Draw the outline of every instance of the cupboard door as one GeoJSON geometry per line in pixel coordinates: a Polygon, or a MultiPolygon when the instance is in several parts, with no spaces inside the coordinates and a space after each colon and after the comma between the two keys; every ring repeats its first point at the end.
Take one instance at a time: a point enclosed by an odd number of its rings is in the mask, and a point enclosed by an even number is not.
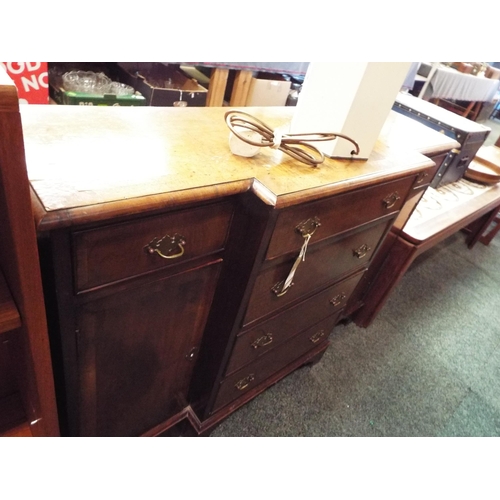
{"type": "Polygon", "coordinates": [[[140,287],[120,292],[84,305],[80,311],[78,338],[78,367],[80,379],[79,395],[80,421],[76,425],[78,435],[95,436],[138,436],[185,409],[188,386],[218,277],[220,264],[215,262],[204,267],[192,270],[140,287]]]}

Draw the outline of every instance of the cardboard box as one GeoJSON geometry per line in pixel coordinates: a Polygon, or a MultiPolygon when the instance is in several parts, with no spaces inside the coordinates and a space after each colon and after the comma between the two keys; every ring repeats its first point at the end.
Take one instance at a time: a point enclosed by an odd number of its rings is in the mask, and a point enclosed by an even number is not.
{"type": "Polygon", "coordinates": [[[174,65],[169,65],[162,63],[117,63],[128,74],[128,79],[127,83],[132,86],[142,94],[146,99],[149,106],[176,106],[180,107],[189,106],[205,106],[208,92],[206,88],[202,86],[195,80],[187,76],[174,65]]]}
{"type": "Polygon", "coordinates": [[[252,78],[246,103],[246,106],[285,106],[287,101],[291,86],[291,81],[289,81],[274,79],[252,78]]]}
{"type": "Polygon", "coordinates": [[[17,89],[20,103],[37,104],[48,104],[49,100],[48,62],[2,62],[1,64],[15,84],[17,89]]]}

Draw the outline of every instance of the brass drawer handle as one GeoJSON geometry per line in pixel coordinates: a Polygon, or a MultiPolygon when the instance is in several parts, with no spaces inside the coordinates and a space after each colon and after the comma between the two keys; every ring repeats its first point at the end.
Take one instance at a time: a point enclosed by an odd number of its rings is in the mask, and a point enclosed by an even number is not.
{"type": "Polygon", "coordinates": [[[265,346],[273,342],[273,335],[270,333],[267,334],[257,339],[252,343],[251,342],[251,347],[255,349],[265,346]]]}
{"type": "Polygon", "coordinates": [[[304,238],[308,236],[312,236],[318,227],[322,226],[318,217],[314,217],[302,222],[295,227],[296,231],[301,234],[304,238]]]}
{"type": "Polygon", "coordinates": [[[305,260],[305,257],[309,241],[316,230],[321,224],[318,217],[313,217],[297,225],[295,229],[305,239],[299,253],[286,279],[275,284],[270,290],[278,297],[285,295],[293,285],[292,281],[300,263],[305,260]]]}
{"type": "Polygon", "coordinates": [[[295,283],[291,282],[285,288],[284,283],[284,281],[280,281],[273,286],[271,290],[277,297],[280,297],[286,294],[289,290],[294,284],[295,283]]]}
{"type": "Polygon", "coordinates": [[[386,209],[392,208],[401,197],[397,191],[395,191],[395,192],[389,195],[382,200],[383,204],[386,209]]]}
{"type": "Polygon", "coordinates": [[[427,172],[422,172],[418,177],[416,183],[419,184],[423,182],[429,175],[429,173],[427,172]]]}
{"type": "Polygon", "coordinates": [[[330,303],[335,307],[341,304],[344,299],[346,298],[346,294],[345,292],[341,292],[341,293],[337,295],[330,300],[330,303]]]}
{"type": "Polygon", "coordinates": [[[318,343],[325,334],[325,332],[324,330],[320,330],[314,334],[310,337],[310,341],[313,343],[318,343]]]}
{"type": "Polygon", "coordinates": [[[254,374],[249,374],[248,376],[242,379],[235,384],[235,387],[239,390],[243,390],[247,388],[250,384],[252,382],[256,379],[254,374]]]}
{"type": "Polygon", "coordinates": [[[155,237],[145,248],[149,254],[157,253],[161,257],[165,259],[173,259],[181,257],[185,251],[184,245],[186,244],[184,237],[176,233],[174,236],[166,235],[162,238],[155,237]]]}
{"type": "Polygon", "coordinates": [[[367,244],[363,244],[357,249],[353,249],[353,255],[359,259],[360,259],[364,258],[371,249],[367,244]]]}

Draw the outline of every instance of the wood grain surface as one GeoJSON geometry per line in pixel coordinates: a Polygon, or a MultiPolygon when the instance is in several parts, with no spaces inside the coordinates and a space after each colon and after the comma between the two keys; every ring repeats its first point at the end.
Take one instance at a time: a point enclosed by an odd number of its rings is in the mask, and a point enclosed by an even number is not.
{"type": "MultiPolygon", "coordinates": [[[[223,116],[229,108],[171,108],[149,107],[140,108],[57,106],[33,106],[22,107],[22,117],[28,173],[33,190],[33,202],[39,231],[72,225],[82,220],[86,222],[115,217],[127,212],[150,210],[171,205],[177,206],[194,201],[205,201],[251,190],[268,204],[280,208],[377,183],[383,178],[387,180],[398,176],[403,172],[410,174],[432,165],[432,161],[417,152],[418,148],[397,147],[387,138],[379,140],[369,160],[327,160],[317,168],[300,163],[278,150],[264,148],[253,158],[234,156],[228,148],[229,131],[223,116]]],[[[289,124],[293,115],[293,107],[244,108],[274,129],[289,124]]],[[[433,140],[447,147],[449,139],[436,132],[433,140]]],[[[422,126],[421,132],[427,134],[427,128],[422,126]]]]}

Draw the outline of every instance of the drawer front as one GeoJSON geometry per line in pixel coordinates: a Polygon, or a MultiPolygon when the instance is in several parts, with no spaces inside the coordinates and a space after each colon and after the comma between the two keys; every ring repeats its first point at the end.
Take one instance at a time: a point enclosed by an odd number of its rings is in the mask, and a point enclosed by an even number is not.
{"type": "Polygon", "coordinates": [[[270,376],[284,368],[289,364],[298,359],[309,351],[323,342],[327,342],[329,334],[336,322],[337,314],[322,321],[259,358],[253,363],[225,378],[220,387],[214,406],[213,412],[232,402],[266,380],[270,376]]]}
{"type": "Polygon", "coordinates": [[[283,211],[278,217],[275,229],[268,249],[266,258],[271,259],[283,254],[299,250],[305,238],[300,234],[304,223],[307,232],[316,221],[321,225],[315,228],[311,243],[316,242],[334,235],[351,229],[399,210],[403,204],[406,197],[416,177],[412,176],[403,179],[333,197],[320,201],[283,211]]]}
{"type": "Polygon", "coordinates": [[[344,307],[352,292],[361,278],[362,272],[355,276],[334,285],[269,320],[255,328],[240,334],[237,339],[225,374],[234,372],[303,330],[312,324],[339,311],[344,307]]]}
{"type": "Polygon", "coordinates": [[[265,270],[257,277],[244,320],[245,325],[262,317],[310,293],[324,285],[350,273],[367,266],[382,237],[393,222],[391,218],[369,228],[355,233],[333,243],[319,245],[311,248],[307,251],[305,260],[299,264],[293,279],[293,285],[285,293],[280,295],[283,285],[294,263],[293,259],[265,270]]]}
{"type": "Polygon", "coordinates": [[[76,232],[74,238],[76,277],[76,287],[79,291],[174,265],[184,261],[221,250],[225,244],[232,212],[232,203],[222,203],[138,220],[101,228],[76,232]]]}
{"type": "Polygon", "coordinates": [[[429,157],[435,162],[435,166],[420,173],[417,178],[414,185],[414,189],[418,189],[422,187],[430,184],[448,155],[448,153],[444,153],[429,157]]]}

